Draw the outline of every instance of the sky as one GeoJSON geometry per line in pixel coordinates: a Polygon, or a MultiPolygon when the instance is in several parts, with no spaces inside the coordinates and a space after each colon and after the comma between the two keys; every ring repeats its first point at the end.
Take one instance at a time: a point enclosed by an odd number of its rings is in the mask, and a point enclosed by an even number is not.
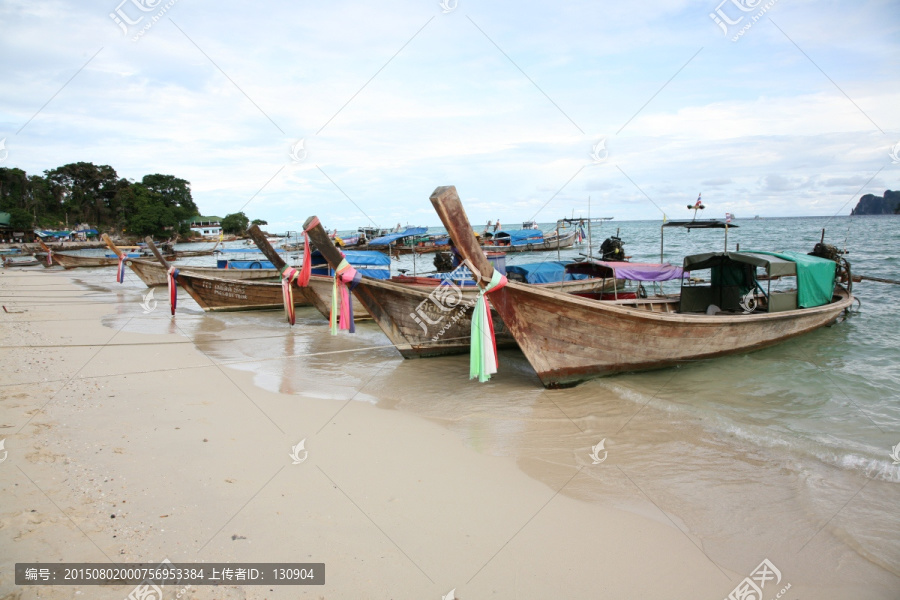
{"type": "Polygon", "coordinates": [[[570,1],[566,2],[438,0],[365,2],[145,0],[49,1],[0,0],[0,153],[0,167],[18,167],[33,175],[79,160],[113,166],[120,176],[139,181],[146,174],[161,173],[187,179],[202,214],[219,216],[238,211],[268,221],[270,232],[296,230],[314,213],[330,228],[440,224],[428,199],[437,186],[455,185],[473,224],[500,219],[504,225],[574,216],[613,217],[618,220],[684,218],[701,192],[707,218],[733,213],[739,218],[848,214],[861,195],[900,187],[900,2],[886,1],[718,0],[570,1]]]}

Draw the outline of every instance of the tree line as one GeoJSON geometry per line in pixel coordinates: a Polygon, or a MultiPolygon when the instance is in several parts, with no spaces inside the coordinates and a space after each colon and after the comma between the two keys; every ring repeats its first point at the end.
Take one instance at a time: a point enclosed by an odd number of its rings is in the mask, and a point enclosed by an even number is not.
{"type": "Polygon", "coordinates": [[[166,237],[176,232],[187,236],[190,232],[188,220],[200,213],[192,197],[189,182],[171,175],[157,174],[145,175],[139,183],[120,177],[110,165],[95,165],[89,162],[77,162],[44,171],[43,175],[29,175],[19,168],[0,168],[0,212],[11,213],[10,225],[17,229],[57,229],[87,222],[102,231],[118,231],[130,236],[152,235],[166,237]]]}

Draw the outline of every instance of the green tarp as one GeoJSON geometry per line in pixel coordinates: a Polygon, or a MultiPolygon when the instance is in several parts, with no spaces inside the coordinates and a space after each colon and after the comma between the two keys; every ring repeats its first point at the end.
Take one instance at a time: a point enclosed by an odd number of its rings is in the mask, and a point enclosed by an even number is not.
{"type": "Polygon", "coordinates": [[[807,308],[820,306],[831,302],[833,295],[836,263],[830,260],[802,253],[790,251],[777,253],[753,250],[745,252],[773,256],[796,263],[797,267],[798,307],[807,308]]]}

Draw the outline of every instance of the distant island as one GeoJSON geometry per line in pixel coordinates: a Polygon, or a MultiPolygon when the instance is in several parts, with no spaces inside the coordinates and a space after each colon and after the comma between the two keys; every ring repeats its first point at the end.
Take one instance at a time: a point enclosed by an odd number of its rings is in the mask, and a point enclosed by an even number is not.
{"type": "Polygon", "coordinates": [[[851,211],[851,215],[888,215],[900,213],[900,191],[896,191],[886,190],[883,196],[876,196],[872,194],[867,194],[861,197],[856,207],[851,211]]]}

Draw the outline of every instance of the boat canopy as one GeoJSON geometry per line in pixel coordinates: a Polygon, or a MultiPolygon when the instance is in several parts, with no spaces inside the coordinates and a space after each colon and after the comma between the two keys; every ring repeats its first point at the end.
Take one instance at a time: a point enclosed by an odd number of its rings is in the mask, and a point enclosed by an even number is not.
{"type": "Polygon", "coordinates": [[[421,235],[426,233],[428,228],[426,227],[408,227],[404,232],[393,233],[383,236],[375,238],[369,241],[367,245],[374,246],[385,246],[406,237],[421,235]]]}
{"type": "Polygon", "coordinates": [[[833,297],[835,276],[837,264],[832,260],[794,251],[774,252],[754,251],[754,253],[771,256],[777,259],[792,261],[796,264],[798,292],[798,306],[805,308],[823,305],[831,302],[833,297]]]}
{"type": "Polygon", "coordinates": [[[519,264],[507,266],[507,276],[511,279],[531,284],[542,283],[554,283],[566,281],[585,279],[589,277],[589,273],[568,271],[566,267],[574,263],[570,261],[547,261],[535,263],[519,264]]]}
{"type": "Polygon", "coordinates": [[[542,231],[538,229],[522,229],[507,231],[503,230],[495,232],[492,238],[495,245],[498,243],[507,243],[514,246],[521,245],[525,245],[531,243],[542,243],[544,240],[544,235],[542,231]]]}
{"type": "Polygon", "coordinates": [[[662,225],[667,228],[674,227],[679,227],[689,229],[722,228],[736,228],[740,226],[720,220],[711,219],[707,220],[679,221],[668,221],[662,225]]]}
{"type": "Polygon", "coordinates": [[[614,261],[585,261],[573,263],[567,267],[567,271],[574,273],[582,273],[589,276],[622,279],[634,281],[653,282],[666,281],[683,277],[683,268],[666,263],[662,264],[656,263],[641,263],[614,261]]]}
{"type": "MultiPolygon", "coordinates": [[[[389,279],[391,259],[388,255],[375,251],[345,250],[343,253],[347,261],[364,276],[377,279],[389,279]]],[[[334,271],[327,266],[327,262],[318,250],[311,253],[312,274],[333,276],[334,271]]]]}
{"type": "Polygon", "coordinates": [[[684,258],[684,271],[692,271],[708,268],[712,269],[711,283],[715,286],[742,286],[748,289],[755,283],[747,277],[746,265],[764,268],[770,277],[797,276],[797,305],[805,309],[830,303],[833,297],[836,263],[831,260],[796,252],[741,251],[743,252],[708,253],[689,256],[684,258]]]}

